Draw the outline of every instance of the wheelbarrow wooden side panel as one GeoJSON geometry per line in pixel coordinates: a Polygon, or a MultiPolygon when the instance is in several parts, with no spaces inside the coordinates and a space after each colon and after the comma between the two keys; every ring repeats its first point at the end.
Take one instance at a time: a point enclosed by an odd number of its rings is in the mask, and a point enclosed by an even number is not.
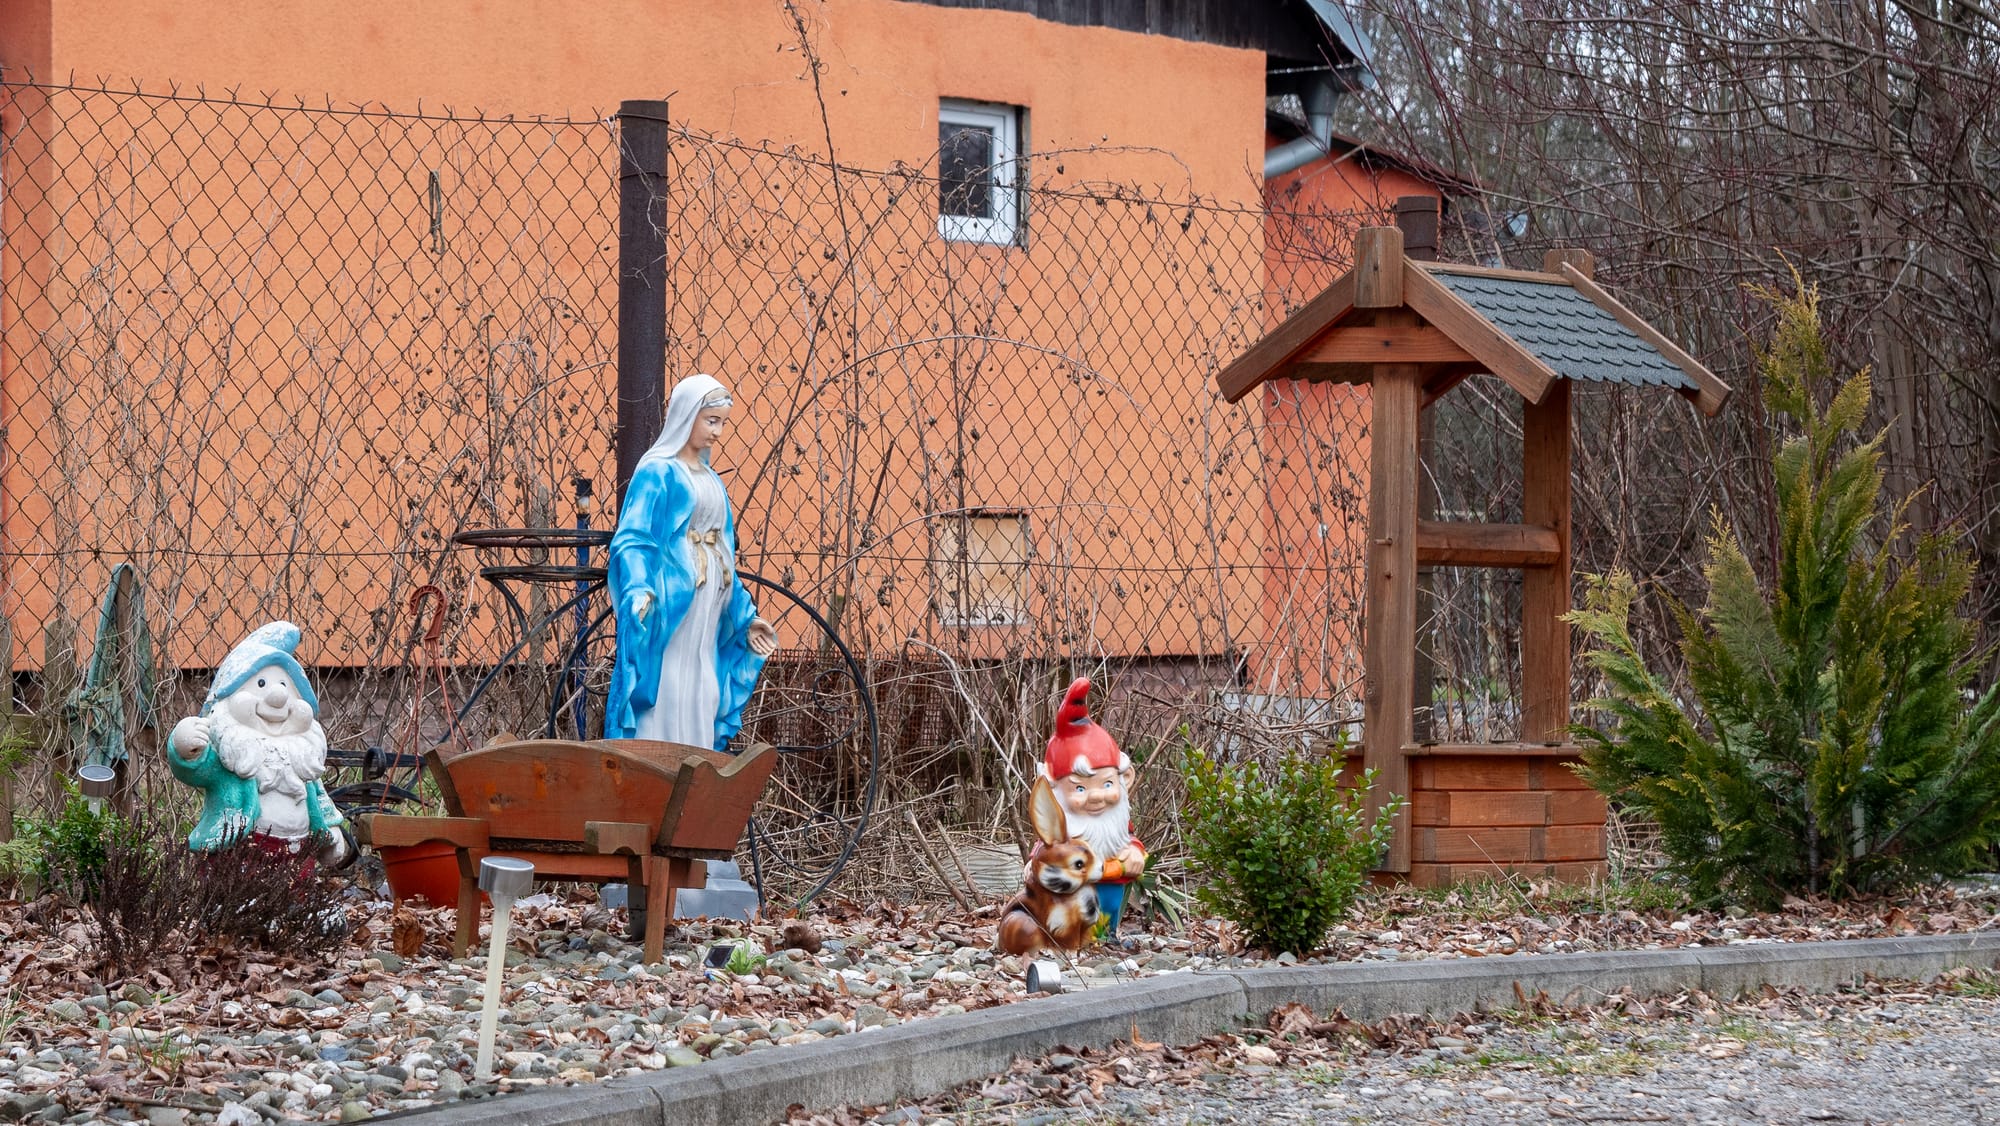
{"type": "Polygon", "coordinates": [[[462,816],[486,820],[492,839],[582,843],[587,820],[621,821],[656,826],[671,800],[675,782],[674,772],[608,745],[554,740],[535,740],[491,746],[444,760],[462,816]]]}
{"type": "Polygon", "coordinates": [[[778,753],[769,744],[758,744],[735,756],[718,756],[727,760],[719,764],[708,758],[690,756],[680,764],[673,796],[659,829],[655,850],[672,854],[722,859],[731,855],[778,761],[778,753]]]}

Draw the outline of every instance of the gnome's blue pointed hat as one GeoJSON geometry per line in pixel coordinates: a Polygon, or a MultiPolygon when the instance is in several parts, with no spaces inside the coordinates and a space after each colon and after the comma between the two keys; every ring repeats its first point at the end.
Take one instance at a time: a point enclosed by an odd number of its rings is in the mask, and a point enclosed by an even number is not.
{"type": "Polygon", "coordinates": [[[317,715],[318,707],[316,696],[302,668],[293,655],[301,639],[301,630],[289,621],[275,621],[259,628],[234,647],[219,666],[201,712],[203,716],[209,715],[217,702],[239,690],[259,670],[276,666],[289,676],[299,695],[317,715]]]}

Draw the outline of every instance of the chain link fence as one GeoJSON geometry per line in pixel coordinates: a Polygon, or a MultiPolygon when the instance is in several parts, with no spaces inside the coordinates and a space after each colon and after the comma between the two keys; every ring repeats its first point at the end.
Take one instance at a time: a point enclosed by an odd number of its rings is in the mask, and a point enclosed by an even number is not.
{"type": "MultiPolygon", "coordinates": [[[[1026,190],[1015,247],[940,237],[938,180],[928,168],[865,171],[677,129],[670,162],[669,372],[711,371],[740,389],[727,467],[745,567],[781,580],[811,599],[856,647],[912,678],[900,704],[950,713],[936,733],[1003,746],[1019,764],[1046,738],[1048,705],[1072,671],[1110,675],[1118,704],[1150,715],[1135,726],[1160,736],[1225,693],[1322,698],[1358,676],[1359,557],[1350,547],[1365,490],[1365,391],[1305,387],[1274,407],[1223,404],[1212,390],[1215,371],[1345,265],[1330,252],[1288,257],[1266,251],[1272,217],[1263,210],[1167,199],[1128,188],[1026,190]]],[[[1350,232],[1363,215],[1289,216],[1350,232]]]]}
{"type": "MultiPolygon", "coordinates": [[[[326,677],[324,722],[335,745],[381,741],[405,705],[410,625],[399,609],[416,586],[436,582],[456,597],[453,644],[475,660],[494,656],[494,616],[450,536],[463,527],[567,523],[569,479],[606,474],[615,311],[612,130],[600,121],[489,119],[13,83],[0,87],[5,198],[1,210],[0,366],[5,372],[4,605],[25,702],[45,721],[47,770],[27,770],[23,791],[48,804],[94,705],[121,694],[135,728],[147,694],[163,726],[197,707],[205,678],[184,673],[211,668],[246,631],[274,617],[297,621],[310,639],[302,656],[326,677]],[[157,680],[149,689],[91,681],[109,573],[122,562],[135,567],[157,680]]],[[[137,755],[142,786],[164,779],[157,755],[137,755]]]]}
{"type": "MultiPolygon", "coordinates": [[[[1214,393],[1217,370],[1346,267],[1352,230],[1386,213],[1246,206],[1107,184],[1050,186],[1060,154],[1037,155],[1022,186],[1012,246],[945,237],[935,166],[865,170],[674,126],[667,173],[668,377],[711,371],[734,389],[738,412],[716,460],[736,504],[742,567],[795,590],[858,654],[875,688],[892,797],[960,795],[962,820],[1000,822],[1039,755],[1062,682],[1084,673],[1104,681],[1103,716],[1141,758],[1181,737],[1240,748],[1327,741],[1358,717],[1368,390],[1344,385],[1274,385],[1233,406],[1214,393]]],[[[19,700],[49,726],[19,800],[46,803],[68,759],[111,568],[130,561],[144,600],[161,728],[194,708],[208,669],[251,627],[280,616],[301,624],[335,746],[388,745],[419,704],[435,736],[443,703],[416,690],[409,593],[429,582],[450,596],[442,649],[459,697],[517,639],[518,625],[477,572],[494,558],[450,541],[466,528],[571,527],[579,476],[610,492],[615,421],[617,128],[605,120],[467,118],[14,83],[0,86],[5,199],[0,201],[0,368],[6,375],[4,598],[19,700]]],[[[1440,665],[1452,725],[1494,733],[1516,661],[1500,579],[1439,579],[1440,665]]],[[[1518,465],[1518,405],[1477,381],[1439,404],[1433,474],[1443,517],[1494,520],[1495,466],[1518,465]]],[[[471,739],[537,725],[560,648],[550,641],[473,717],[471,739]]],[[[787,613],[768,692],[806,694],[825,640],[803,613],[787,613]]],[[[750,734],[798,733],[802,712],[753,702],[750,734]]],[[[857,788],[867,767],[849,742],[814,767],[857,788]]],[[[532,589],[531,616],[565,594],[532,589]]],[[[164,784],[150,754],[141,783],[164,784]]]]}

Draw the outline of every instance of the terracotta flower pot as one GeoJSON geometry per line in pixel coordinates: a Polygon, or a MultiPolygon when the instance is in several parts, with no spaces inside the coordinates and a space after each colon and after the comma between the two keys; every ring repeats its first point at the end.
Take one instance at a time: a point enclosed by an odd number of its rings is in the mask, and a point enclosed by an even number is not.
{"type": "Polygon", "coordinates": [[[457,905],[459,874],[454,847],[447,841],[428,841],[421,844],[404,846],[385,846],[377,849],[382,859],[386,878],[395,901],[420,900],[434,906],[449,907],[457,905]]]}

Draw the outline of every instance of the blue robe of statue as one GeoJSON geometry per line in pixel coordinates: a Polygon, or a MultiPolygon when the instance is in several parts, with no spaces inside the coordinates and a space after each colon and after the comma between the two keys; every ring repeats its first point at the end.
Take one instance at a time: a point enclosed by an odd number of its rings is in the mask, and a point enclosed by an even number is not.
{"type": "Polygon", "coordinates": [[[638,738],[638,714],[654,707],[660,696],[662,663],[670,639],[682,627],[696,598],[697,550],[717,551],[726,562],[730,589],[715,632],[714,669],[720,691],[713,746],[721,751],[742,726],[742,713],[766,661],[748,646],[748,631],[757,609],[736,573],[734,520],[725,496],[721,541],[712,548],[698,548],[687,535],[695,508],[693,473],[714,475],[708,468],[694,469],[676,457],[656,456],[642,459],[629,484],[609,552],[608,583],[616,614],[616,659],[609,692],[604,735],[606,739],[638,738]],[[650,590],[655,605],[643,623],[633,613],[636,594],[650,590]]]}

